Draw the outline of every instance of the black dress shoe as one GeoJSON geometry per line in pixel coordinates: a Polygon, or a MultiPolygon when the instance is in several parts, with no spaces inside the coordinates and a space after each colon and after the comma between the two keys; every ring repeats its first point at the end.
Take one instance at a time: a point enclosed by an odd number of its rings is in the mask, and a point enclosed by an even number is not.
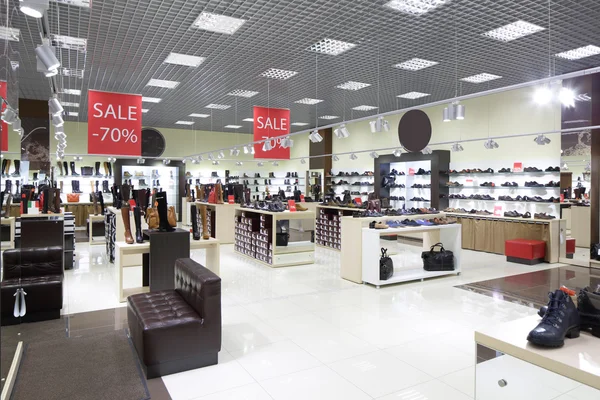
{"type": "Polygon", "coordinates": [[[580,318],[579,313],[570,296],[559,289],[554,292],[549,294],[549,299],[548,308],[541,321],[529,334],[527,340],[533,344],[546,347],[559,347],[563,345],[565,337],[571,338],[575,338],[579,337],[580,331],[580,318]]]}

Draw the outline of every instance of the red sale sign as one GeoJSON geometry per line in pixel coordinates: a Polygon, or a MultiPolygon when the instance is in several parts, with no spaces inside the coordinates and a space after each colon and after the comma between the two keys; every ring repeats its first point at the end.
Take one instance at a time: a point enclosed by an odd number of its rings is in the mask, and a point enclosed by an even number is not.
{"type": "MultiPolygon", "coordinates": [[[[0,139],[0,151],[8,151],[8,134],[9,128],[7,123],[3,122],[0,125],[1,134],[0,139]]],[[[6,99],[7,95],[7,86],[5,81],[0,81],[0,97],[6,99]]],[[[6,107],[6,105],[3,101],[2,106],[2,112],[6,107]]]]}
{"type": "Polygon", "coordinates": [[[260,141],[267,139],[272,149],[268,151],[263,151],[263,143],[254,145],[255,154],[253,158],[266,159],[290,159],[290,147],[285,148],[281,146],[283,138],[290,133],[290,109],[271,108],[254,106],[254,141],[260,141]]]}
{"type": "Polygon", "coordinates": [[[142,105],[142,96],[138,95],[115,93],[89,90],[88,103],[88,154],[141,156],[142,105]]]}
{"type": "Polygon", "coordinates": [[[290,212],[295,212],[297,211],[296,206],[296,204],[294,200],[288,200],[288,208],[290,212]]]}

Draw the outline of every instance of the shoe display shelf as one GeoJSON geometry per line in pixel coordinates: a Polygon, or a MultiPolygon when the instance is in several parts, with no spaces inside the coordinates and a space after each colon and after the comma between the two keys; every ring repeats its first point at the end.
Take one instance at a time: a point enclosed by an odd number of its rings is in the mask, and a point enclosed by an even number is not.
{"type": "Polygon", "coordinates": [[[334,191],[334,197],[343,197],[346,191],[353,192],[359,192],[359,194],[351,194],[352,198],[360,197],[363,201],[368,198],[368,194],[374,191],[374,174],[356,174],[356,171],[346,170],[333,170],[333,175],[326,175],[325,178],[326,186],[334,191]],[[341,173],[347,173],[351,174],[354,173],[354,175],[338,175],[341,173]],[[340,181],[344,181],[349,183],[338,184],[340,181]]]}
{"type": "MultiPolygon", "coordinates": [[[[105,226],[107,254],[111,263],[115,263],[116,253],[115,243],[120,242],[125,243],[125,227],[120,209],[113,207],[106,207],[105,226]]],[[[125,266],[137,266],[142,265],[142,260],[140,256],[126,254],[121,262],[125,266]]],[[[130,228],[133,236],[135,237],[135,231],[136,229],[134,221],[133,209],[130,209],[130,228]]],[[[149,228],[144,218],[141,218],[141,226],[142,230],[149,228]]]]}
{"type": "Polygon", "coordinates": [[[276,228],[281,221],[308,220],[314,221],[316,213],[311,211],[295,212],[286,211],[282,212],[272,212],[253,209],[237,208],[235,212],[235,244],[234,248],[237,253],[271,267],[279,267],[314,264],[314,256],[315,244],[309,240],[297,241],[289,240],[287,246],[277,246],[277,237],[276,228]]]}
{"type": "Polygon", "coordinates": [[[3,249],[10,249],[14,248],[15,242],[15,231],[16,217],[1,217],[1,225],[3,228],[6,226],[6,235],[3,229],[2,230],[3,235],[2,239],[5,239],[5,235],[7,240],[3,240],[0,247],[3,249]]]}
{"type": "Polygon", "coordinates": [[[167,193],[167,204],[175,206],[177,214],[179,211],[179,167],[163,165],[119,165],[121,173],[121,184],[127,181],[131,180],[132,190],[143,189],[161,189],[167,193]]]}
{"type": "Polygon", "coordinates": [[[341,251],[341,217],[346,216],[350,216],[358,209],[352,208],[317,205],[316,208],[315,235],[315,242],[316,246],[341,251]]]}
{"type": "MultiPolygon", "coordinates": [[[[190,205],[195,204],[199,213],[199,206],[207,206],[207,219],[208,231],[210,236],[219,240],[223,244],[230,244],[234,243],[235,231],[235,226],[234,222],[235,212],[239,207],[239,204],[230,204],[226,203],[222,204],[216,204],[196,201],[198,202],[187,203],[190,205]]],[[[202,222],[200,216],[198,215],[198,222],[199,230],[202,231],[202,222]]],[[[186,215],[187,219],[191,226],[191,214],[186,215]]]]}
{"type": "Polygon", "coordinates": [[[576,247],[583,247],[589,249],[591,244],[591,227],[589,222],[591,219],[591,207],[589,206],[575,204],[569,204],[561,203],[561,210],[562,216],[567,222],[567,229],[570,233],[570,237],[576,239],[576,247]]]}
{"type": "Polygon", "coordinates": [[[546,242],[546,252],[545,261],[549,263],[559,263],[560,249],[561,245],[560,240],[561,235],[566,235],[566,219],[552,219],[520,218],[486,215],[469,214],[452,212],[445,212],[449,216],[456,217],[458,222],[462,227],[462,245],[464,249],[487,252],[504,255],[505,245],[506,240],[520,239],[541,240],[546,242]]]}
{"type": "MultiPolygon", "coordinates": [[[[341,253],[340,266],[340,274],[341,278],[360,284],[364,283],[362,263],[363,239],[363,229],[369,227],[369,223],[374,221],[381,222],[409,219],[419,219],[426,218],[428,219],[446,217],[445,213],[442,212],[434,214],[406,215],[400,216],[388,216],[369,218],[357,218],[349,216],[341,217],[341,248],[344,249],[341,253]]],[[[398,239],[405,238],[420,240],[423,239],[422,232],[413,231],[403,228],[396,233],[398,239]]],[[[390,231],[390,229],[385,229],[385,231],[390,231]]]]}
{"type": "Polygon", "coordinates": [[[456,224],[449,225],[423,226],[400,228],[376,229],[362,228],[362,281],[374,285],[378,288],[385,285],[418,280],[422,281],[429,278],[451,275],[461,275],[461,226],[456,224]],[[442,271],[426,271],[423,267],[423,262],[419,259],[418,265],[398,267],[403,261],[401,255],[388,254],[394,262],[394,269],[393,276],[386,280],[380,280],[380,274],[379,261],[382,247],[381,240],[382,236],[393,236],[407,234],[420,233],[423,237],[423,251],[429,251],[431,246],[437,243],[443,243],[444,249],[454,253],[454,270],[442,271]]]}
{"type": "Polygon", "coordinates": [[[567,399],[584,398],[589,399],[598,398],[600,387],[600,339],[582,330],[578,338],[570,339],[566,338],[562,347],[550,348],[535,346],[526,341],[528,334],[540,321],[540,316],[534,315],[476,330],[474,336],[476,347],[475,386],[475,399],[507,399],[522,400],[534,398],[563,398],[567,399]],[[544,388],[544,394],[540,393],[539,388],[544,388]]]}

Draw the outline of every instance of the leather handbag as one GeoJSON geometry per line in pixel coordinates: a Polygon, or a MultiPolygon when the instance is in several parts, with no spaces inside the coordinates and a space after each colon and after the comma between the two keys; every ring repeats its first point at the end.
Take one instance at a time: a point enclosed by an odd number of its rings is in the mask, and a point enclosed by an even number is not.
{"type": "Polygon", "coordinates": [[[158,229],[159,227],[159,217],[158,212],[156,208],[147,208],[145,212],[145,218],[148,225],[149,229],[158,229]]]}
{"type": "Polygon", "coordinates": [[[590,259],[600,261],[600,243],[594,243],[596,244],[592,244],[590,248],[590,259]]]}
{"type": "Polygon", "coordinates": [[[387,280],[393,276],[393,272],[394,268],[392,259],[387,255],[387,249],[381,247],[380,270],[380,280],[387,280]]]}
{"type": "Polygon", "coordinates": [[[72,203],[79,202],[80,195],[77,193],[70,193],[68,194],[67,195],[67,202],[72,203]]]}
{"type": "Polygon", "coordinates": [[[455,269],[454,259],[454,255],[452,251],[446,251],[444,248],[442,243],[437,243],[430,247],[430,251],[426,251],[422,252],[422,256],[424,266],[424,270],[429,271],[450,271],[455,269]],[[439,251],[434,250],[437,246],[441,247],[439,251]]]}
{"type": "Polygon", "coordinates": [[[174,206],[170,206],[168,207],[167,216],[168,222],[171,227],[176,227],[177,225],[177,221],[176,214],[174,206]]]}
{"type": "Polygon", "coordinates": [[[83,166],[85,167],[81,167],[81,175],[84,176],[93,176],[94,171],[93,167],[89,166],[83,166]]]}

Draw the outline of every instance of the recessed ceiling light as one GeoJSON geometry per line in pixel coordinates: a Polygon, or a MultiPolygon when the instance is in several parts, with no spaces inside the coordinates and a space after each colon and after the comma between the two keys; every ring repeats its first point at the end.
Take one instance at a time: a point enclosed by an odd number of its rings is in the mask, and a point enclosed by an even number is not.
{"type": "Polygon", "coordinates": [[[166,80],[156,79],[150,79],[146,86],[152,86],[157,87],[174,89],[178,86],[180,82],[166,80]]]}
{"type": "Polygon", "coordinates": [[[195,56],[171,52],[164,62],[165,63],[187,66],[192,67],[197,67],[204,62],[206,58],[204,57],[195,56]]]}
{"type": "Polygon", "coordinates": [[[355,44],[332,39],[325,38],[309,47],[308,50],[319,53],[333,55],[338,55],[356,46],[355,44]]]}
{"type": "Polygon", "coordinates": [[[68,111],[67,114],[67,116],[72,117],[78,117],[79,115],[79,113],[78,112],[68,111]]]}
{"type": "Polygon", "coordinates": [[[229,108],[232,106],[228,105],[220,104],[214,104],[212,103],[208,105],[204,108],[215,109],[224,110],[229,108]]]}
{"type": "Polygon", "coordinates": [[[482,73],[480,74],[479,74],[463,78],[461,80],[466,82],[475,83],[481,83],[501,78],[502,77],[497,75],[486,73],[482,73]]]}
{"type": "Polygon", "coordinates": [[[503,26],[484,33],[482,35],[501,41],[506,42],[514,40],[546,29],[537,25],[520,20],[503,26]]]}
{"type": "Polygon", "coordinates": [[[149,97],[142,97],[142,102],[156,103],[160,103],[162,100],[161,98],[149,97]]]}
{"type": "Polygon", "coordinates": [[[60,3],[77,6],[82,7],[89,8],[91,7],[90,0],[52,0],[58,3],[60,3]]]}
{"type": "Polygon", "coordinates": [[[294,76],[298,73],[297,71],[285,70],[274,68],[270,68],[261,74],[261,76],[272,79],[285,80],[290,78],[294,76]]]}
{"type": "Polygon", "coordinates": [[[77,96],[81,95],[81,90],[75,89],[64,89],[63,88],[62,93],[72,95],[77,95],[77,96]]]}
{"type": "Polygon", "coordinates": [[[369,111],[379,108],[375,106],[365,105],[361,105],[359,106],[351,108],[354,110],[361,111],[369,111]]]}
{"type": "Polygon", "coordinates": [[[236,96],[241,97],[250,98],[258,94],[260,92],[255,91],[245,90],[239,89],[237,89],[233,91],[228,93],[228,95],[232,96],[236,96]]]}
{"type": "Polygon", "coordinates": [[[228,34],[233,34],[246,22],[244,19],[240,19],[223,15],[215,14],[206,12],[202,12],[192,25],[193,27],[214,32],[228,34]]]}
{"type": "Polygon", "coordinates": [[[294,122],[290,124],[293,126],[305,126],[309,125],[308,123],[300,122],[294,122]]]}
{"type": "Polygon", "coordinates": [[[175,122],[175,124],[182,125],[193,125],[194,123],[194,121],[191,121],[182,120],[175,122]]]}
{"type": "Polygon", "coordinates": [[[87,47],[87,39],[62,35],[52,34],[50,35],[51,45],[53,46],[68,49],[80,51],[85,51],[87,47]]]}
{"type": "Polygon", "coordinates": [[[417,99],[423,97],[429,96],[430,94],[419,92],[418,92],[412,91],[414,92],[410,92],[396,96],[400,98],[411,99],[417,99]]]}
{"type": "Polygon", "coordinates": [[[255,120],[252,118],[246,118],[241,121],[245,122],[252,122],[255,120]]]}
{"type": "Polygon", "coordinates": [[[325,115],[323,116],[318,117],[321,119],[329,120],[341,118],[339,116],[325,115]]]}
{"type": "Polygon", "coordinates": [[[575,60],[595,55],[600,54],[600,47],[592,45],[589,45],[581,47],[575,49],[555,54],[556,57],[562,58],[570,60],[575,60]]]}
{"type": "Polygon", "coordinates": [[[61,75],[69,77],[73,77],[81,79],[83,79],[84,74],[84,70],[78,69],[61,68],[60,71],[61,75]]]}
{"type": "Polygon", "coordinates": [[[404,13],[411,14],[423,14],[451,1],[449,0],[392,0],[385,4],[385,6],[399,11],[404,13]]]}
{"type": "Polygon", "coordinates": [[[238,129],[243,127],[240,125],[225,125],[224,128],[234,129],[238,129]]]}
{"type": "Polygon", "coordinates": [[[199,118],[206,118],[210,117],[210,114],[203,114],[197,113],[193,113],[189,115],[190,117],[199,118]]]}
{"type": "Polygon", "coordinates": [[[150,110],[148,109],[144,109],[143,107],[142,112],[142,113],[146,113],[150,110]]]}
{"type": "Polygon", "coordinates": [[[62,102],[61,100],[61,104],[62,106],[73,107],[79,107],[80,104],[79,103],[71,102],[62,102]]]}
{"type": "Polygon", "coordinates": [[[393,65],[392,67],[401,69],[414,71],[424,69],[438,64],[438,62],[417,58],[413,58],[398,64],[393,65]]]}
{"type": "Polygon", "coordinates": [[[354,91],[371,86],[371,84],[359,82],[351,81],[349,81],[342,84],[336,86],[337,88],[354,91]]]}
{"type": "Polygon", "coordinates": [[[5,40],[16,41],[18,42],[20,38],[20,29],[13,28],[1,26],[0,29],[0,40],[5,40]]]}
{"type": "Polygon", "coordinates": [[[314,105],[324,101],[323,100],[310,98],[305,98],[295,101],[295,103],[301,104],[314,105]]]}

